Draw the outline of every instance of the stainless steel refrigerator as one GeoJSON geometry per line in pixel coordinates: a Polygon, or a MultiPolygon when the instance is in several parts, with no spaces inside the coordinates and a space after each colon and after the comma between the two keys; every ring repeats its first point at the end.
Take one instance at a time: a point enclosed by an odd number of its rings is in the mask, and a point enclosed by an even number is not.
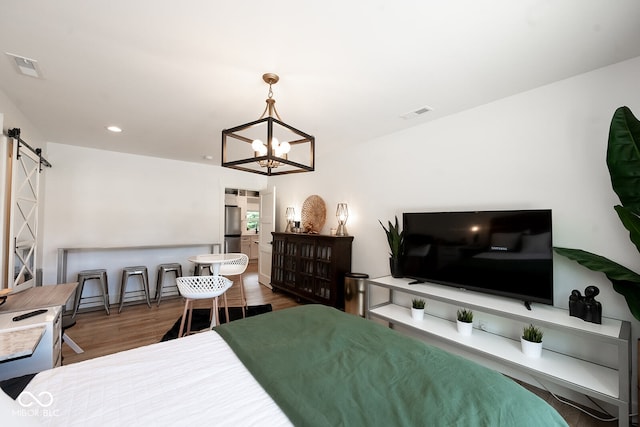
{"type": "Polygon", "coordinates": [[[241,234],[242,232],[241,228],[242,224],[241,207],[225,205],[225,218],[224,241],[224,253],[237,253],[241,252],[241,234]]]}

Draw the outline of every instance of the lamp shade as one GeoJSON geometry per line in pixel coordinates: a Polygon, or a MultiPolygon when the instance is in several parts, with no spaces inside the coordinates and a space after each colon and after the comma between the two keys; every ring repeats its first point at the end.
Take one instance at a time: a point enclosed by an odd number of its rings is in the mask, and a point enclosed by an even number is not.
{"type": "Polygon", "coordinates": [[[292,207],[287,207],[286,210],[285,216],[288,221],[294,221],[295,217],[295,209],[292,207]]]}
{"type": "Polygon", "coordinates": [[[346,223],[348,216],[348,208],[346,203],[338,203],[336,211],[336,217],[338,221],[338,226],[336,234],[338,236],[347,236],[346,223]]]}
{"type": "Polygon", "coordinates": [[[295,219],[295,209],[292,207],[287,207],[286,210],[285,214],[287,221],[287,225],[285,231],[286,232],[291,232],[293,228],[293,224],[295,219]]]}
{"type": "Polygon", "coordinates": [[[348,208],[346,203],[340,203],[337,205],[336,216],[338,220],[338,221],[345,222],[348,218],[348,208]]]}

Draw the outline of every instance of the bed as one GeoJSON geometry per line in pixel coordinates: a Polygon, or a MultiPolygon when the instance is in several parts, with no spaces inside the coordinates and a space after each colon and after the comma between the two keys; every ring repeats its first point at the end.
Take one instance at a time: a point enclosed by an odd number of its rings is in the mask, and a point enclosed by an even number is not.
{"type": "Polygon", "coordinates": [[[388,426],[392,425],[469,426],[567,426],[559,414],[540,398],[501,374],[367,320],[325,306],[307,305],[269,313],[232,322],[205,332],[42,372],[31,381],[14,404],[23,408],[30,404],[29,420],[46,425],[82,426],[99,425],[231,425],[388,426]]]}

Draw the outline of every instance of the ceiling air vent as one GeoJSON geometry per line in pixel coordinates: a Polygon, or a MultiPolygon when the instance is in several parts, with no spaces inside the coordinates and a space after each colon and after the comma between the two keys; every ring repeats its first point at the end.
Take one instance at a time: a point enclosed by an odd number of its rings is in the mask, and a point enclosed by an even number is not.
{"type": "Polygon", "coordinates": [[[428,106],[424,106],[422,107],[417,109],[413,111],[401,115],[402,118],[407,120],[422,116],[428,112],[433,110],[433,108],[428,106]]]}
{"type": "Polygon", "coordinates": [[[36,60],[31,59],[18,55],[13,54],[11,53],[5,52],[10,58],[19,73],[26,76],[37,78],[41,78],[42,76],[36,60]]]}

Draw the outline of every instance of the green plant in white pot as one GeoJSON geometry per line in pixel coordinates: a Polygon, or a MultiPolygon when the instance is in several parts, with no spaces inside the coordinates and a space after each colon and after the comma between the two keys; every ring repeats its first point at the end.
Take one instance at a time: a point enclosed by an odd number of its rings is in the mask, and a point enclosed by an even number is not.
{"type": "Polygon", "coordinates": [[[542,330],[532,324],[524,327],[523,330],[523,334],[521,338],[521,344],[523,353],[528,357],[537,358],[541,357],[542,347],[542,342],[543,334],[542,330]]]}
{"type": "Polygon", "coordinates": [[[467,336],[471,335],[473,330],[473,314],[472,310],[464,308],[457,311],[457,328],[458,332],[462,335],[467,336]]]}
{"type": "Polygon", "coordinates": [[[424,310],[426,305],[426,301],[425,300],[420,298],[415,298],[417,299],[412,299],[412,306],[411,310],[412,318],[415,320],[423,320],[424,318],[424,310]]]}

